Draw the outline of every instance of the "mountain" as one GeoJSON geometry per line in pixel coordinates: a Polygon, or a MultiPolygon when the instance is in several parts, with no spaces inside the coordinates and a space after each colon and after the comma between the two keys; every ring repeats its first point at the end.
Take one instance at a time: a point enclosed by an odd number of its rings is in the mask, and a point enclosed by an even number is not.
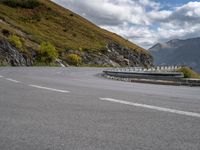
{"type": "Polygon", "coordinates": [[[200,58],[199,60],[200,54],[200,37],[196,38],[195,38],[183,40],[177,39],[171,40],[165,43],[159,43],[150,48],[149,50],[154,57],[154,63],[157,65],[186,65],[194,69],[195,71],[200,72],[200,58]]]}
{"type": "Polygon", "coordinates": [[[49,0],[1,0],[0,3],[0,54],[0,64],[29,65],[33,64],[37,61],[38,55],[38,48],[40,47],[40,43],[44,42],[48,42],[55,47],[59,55],[59,58],[65,63],[71,63],[68,56],[71,54],[75,54],[81,61],[82,66],[83,65],[118,66],[127,66],[128,64],[132,66],[151,66],[153,61],[152,57],[149,52],[135,44],[134,44],[114,33],[105,30],[97,26],[80,16],[67,9],[64,8],[56,4],[49,0]],[[22,61],[14,57],[16,52],[18,57],[26,60],[21,62],[30,62],[28,63],[18,63],[22,61]],[[16,47],[17,43],[23,48],[20,49],[16,47]],[[14,39],[14,44],[8,39],[14,39]],[[8,54],[12,51],[12,55],[8,54]],[[19,56],[17,51],[21,54],[19,56]],[[19,44],[21,40],[21,44],[19,44]]]}

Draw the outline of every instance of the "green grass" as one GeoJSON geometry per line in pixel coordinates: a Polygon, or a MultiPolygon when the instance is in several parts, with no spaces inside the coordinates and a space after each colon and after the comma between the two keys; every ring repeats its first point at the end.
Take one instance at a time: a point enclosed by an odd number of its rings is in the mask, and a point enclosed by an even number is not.
{"type": "Polygon", "coordinates": [[[200,74],[197,73],[192,70],[191,68],[187,67],[183,67],[181,68],[176,71],[181,72],[184,74],[184,78],[196,78],[200,79],[200,74]]]}
{"type": "Polygon", "coordinates": [[[9,65],[0,64],[0,67],[5,67],[9,65]]]}
{"type": "Polygon", "coordinates": [[[21,49],[22,49],[23,45],[19,37],[15,35],[10,35],[8,38],[9,42],[13,44],[16,48],[21,49]]]}
{"type": "MultiPolygon", "coordinates": [[[[11,33],[21,37],[26,40],[24,42],[26,47],[36,47],[42,42],[49,42],[53,44],[59,52],[60,54],[68,50],[78,50],[96,52],[100,52],[104,50],[106,46],[109,42],[116,42],[128,48],[130,48],[138,54],[142,54],[149,55],[149,52],[138,46],[121,37],[114,33],[112,33],[100,28],[87,20],[76,14],[54,3],[49,0],[33,0],[40,4],[30,9],[21,7],[11,7],[7,5],[0,1],[0,19],[5,21],[7,23],[0,23],[0,28],[9,30],[11,33]]],[[[4,37],[3,36],[0,32],[0,37],[4,37]]],[[[21,1],[23,0],[16,0],[21,1]]]]}

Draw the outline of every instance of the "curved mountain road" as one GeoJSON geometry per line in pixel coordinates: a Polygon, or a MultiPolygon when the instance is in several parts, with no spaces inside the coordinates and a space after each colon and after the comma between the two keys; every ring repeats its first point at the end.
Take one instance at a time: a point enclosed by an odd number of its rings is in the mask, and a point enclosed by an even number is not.
{"type": "Polygon", "coordinates": [[[18,68],[2,67],[0,70],[0,149],[5,150],[104,150],[178,150],[200,150],[200,88],[157,85],[124,82],[105,79],[98,75],[104,68],[68,68],[22,67],[18,68]]]}

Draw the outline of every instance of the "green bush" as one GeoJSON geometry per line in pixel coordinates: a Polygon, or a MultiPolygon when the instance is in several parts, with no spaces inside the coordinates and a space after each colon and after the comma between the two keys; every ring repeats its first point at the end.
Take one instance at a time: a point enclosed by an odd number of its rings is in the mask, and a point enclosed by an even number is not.
{"type": "Polygon", "coordinates": [[[200,78],[200,75],[199,74],[195,72],[191,69],[188,67],[183,67],[181,68],[176,71],[181,72],[184,74],[184,78],[200,78]]]}
{"type": "Polygon", "coordinates": [[[70,62],[70,64],[78,66],[79,65],[82,63],[82,59],[79,55],[75,54],[71,54],[67,55],[67,60],[69,64],[70,62]]]}
{"type": "Polygon", "coordinates": [[[45,62],[43,63],[49,64],[53,62],[55,62],[55,61],[58,57],[58,53],[54,46],[49,42],[42,42],[40,45],[40,46],[37,52],[38,57],[38,61],[41,62],[45,62]]]}
{"type": "Polygon", "coordinates": [[[19,39],[21,38],[15,35],[10,35],[8,38],[9,42],[17,48],[20,49],[22,49],[23,45],[21,40],[19,39]]]}
{"type": "Polygon", "coordinates": [[[7,5],[8,6],[16,8],[17,7],[25,8],[29,9],[33,9],[41,5],[37,0],[3,0],[3,3],[7,5]]]}

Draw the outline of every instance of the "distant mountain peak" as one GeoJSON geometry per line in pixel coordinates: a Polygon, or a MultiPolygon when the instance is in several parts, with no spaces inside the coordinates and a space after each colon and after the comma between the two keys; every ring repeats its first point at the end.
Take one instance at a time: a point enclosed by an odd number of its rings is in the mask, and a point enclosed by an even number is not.
{"type": "Polygon", "coordinates": [[[162,45],[161,43],[158,43],[156,44],[149,49],[151,51],[156,51],[161,50],[159,49],[163,46],[162,45]]]}
{"type": "Polygon", "coordinates": [[[151,47],[149,50],[154,57],[154,63],[157,65],[163,65],[161,64],[170,65],[186,65],[193,68],[195,70],[199,72],[200,72],[200,58],[199,60],[200,52],[200,38],[199,37],[195,38],[182,40],[180,39],[174,39],[169,41],[165,43],[159,43],[151,47]]]}
{"type": "Polygon", "coordinates": [[[182,40],[178,39],[171,39],[173,40],[169,40],[169,41],[165,43],[168,44],[176,43],[182,40]]]}
{"type": "Polygon", "coordinates": [[[149,49],[151,51],[158,51],[163,48],[167,48],[170,47],[168,44],[164,43],[158,43],[156,44],[149,49]]]}

